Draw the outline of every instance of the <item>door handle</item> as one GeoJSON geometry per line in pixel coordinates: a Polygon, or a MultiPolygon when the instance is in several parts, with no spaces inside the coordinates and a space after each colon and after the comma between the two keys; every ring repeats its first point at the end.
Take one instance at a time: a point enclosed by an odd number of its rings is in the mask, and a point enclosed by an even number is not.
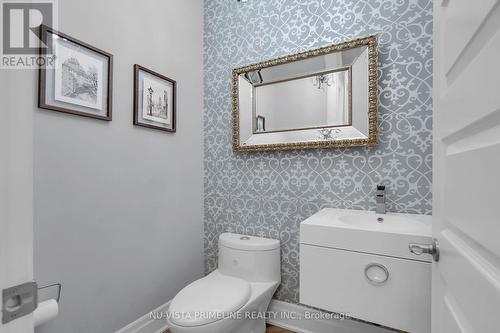
{"type": "Polygon", "coordinates": [[[433,243],[431,244],[411,243],[409,244],[409,248],[410,252],[416,255],[420,255],[424,253],[432,255],[434,261],[439,261],[439,256],[440,256],[438,243],[436,239],[433,239],[433,243]]]}

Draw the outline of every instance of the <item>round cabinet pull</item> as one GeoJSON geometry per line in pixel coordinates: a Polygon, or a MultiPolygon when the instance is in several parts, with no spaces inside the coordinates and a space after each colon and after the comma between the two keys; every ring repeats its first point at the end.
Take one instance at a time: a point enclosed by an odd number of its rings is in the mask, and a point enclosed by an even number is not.
{"type": "Polygon", "coordinates": [[[376,263],[371,263],[366,266],[364,271],[366,277],[372,284],[379,285],[386,283],[389,278],[389,274],[388,270],[384,265],[376,263]]]}

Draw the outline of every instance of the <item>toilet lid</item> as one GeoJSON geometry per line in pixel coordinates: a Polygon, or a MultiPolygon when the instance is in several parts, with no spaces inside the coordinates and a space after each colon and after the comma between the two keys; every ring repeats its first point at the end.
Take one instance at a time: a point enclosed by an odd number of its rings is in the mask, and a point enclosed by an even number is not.
{"type": "Polygon", "coordinates": [[[250,297],[251,291],[250,284],[246,281],[238,278],[220,274],[216,271],[211,274],[188,285],[177,294],[172,301],[169,308],[169,318],[172,323],[181,326],[198,326],[210,323],[226,318],[235,318],[235,311],[239,310],[247,302],[250,297]]]}

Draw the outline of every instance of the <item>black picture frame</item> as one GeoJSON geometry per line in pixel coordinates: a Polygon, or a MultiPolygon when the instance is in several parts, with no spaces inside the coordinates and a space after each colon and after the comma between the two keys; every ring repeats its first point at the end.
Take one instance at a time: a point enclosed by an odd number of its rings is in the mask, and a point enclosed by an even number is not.
{"type": "MultiPolygon", "coordinates": [[[[176,81],[164,75],[158,73],[152,70],[137,64],[134,64],[134,97],[133,120],[134,125],[175,133],[176,131],[176,95],[177,85],[176,81]],[[167,82],[171,87],[172,91],[171,112],[171,116],[170,127],[160,123],[156,124],[151,120],[143,119],[143,107],[140,102],[142,93],[140,80],[141,72],[144,73],[161,81],[167,82]]],[[[168,116],[169,100],[165,106],[167,110],[166,111],[168,116]]]]}
{"type": "MultiPolygon", "coordinates": [[[[108,121],[112,121],[112,103],[113,81],[113,55],[109,53],[61,32],[55,30],[45,25],[40,25],[40,34],[43,45],[48,45],[47,37],[49,33],[54,35],[63,40],[73,44],[78,47],[102,57],[107,60],[107,68],[103,75],[106,75],[106,87],[102,87],[106,93],[106,101],[101,102],[105,107],[105,112],[102,114],[98,114],[93,110],[77,104],[72,108],[72,102],[66,102],[56,103],[47,99],[48,86],[54,84],[54,82],[47,82],[49,78],[47,71],[52,69],[47,69],[47,60],[39,69],[39,78],[38,107],[42,109],[54,111],[76,115],[108,121]]],[[[48,58],[47,48],[40,47],[39,51],[40,57],[48,58]]],[[[54,53],[55,59],[57,59],[57,53],[54,53]]]]}

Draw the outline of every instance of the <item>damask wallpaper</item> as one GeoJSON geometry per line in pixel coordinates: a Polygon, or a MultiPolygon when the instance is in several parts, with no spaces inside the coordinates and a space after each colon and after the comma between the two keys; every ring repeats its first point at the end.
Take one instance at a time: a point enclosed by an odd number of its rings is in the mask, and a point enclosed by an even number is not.
{"type": "Polygon", "coordinates": [[[205,74],[204,120],[205,244],[207,273],[215,269],[217,264],[217,237],[224,231],[281,239],[282,283],[275,297],[281,300],[294,303],[298,302],[299,265],[299,223],[323,207],[375,210],[374,192],[377,184],[387,184],[388,211],[431,214],[432,160],[432,0],[250,0],[244,4],[234,0],[206,0],[204,50],[205,74]],[[380,145],[370,148],[271,152],[265,153],[233,153],[231,146],[231,68],[352,39],[371,34],[379,34],[380,145]]]}

